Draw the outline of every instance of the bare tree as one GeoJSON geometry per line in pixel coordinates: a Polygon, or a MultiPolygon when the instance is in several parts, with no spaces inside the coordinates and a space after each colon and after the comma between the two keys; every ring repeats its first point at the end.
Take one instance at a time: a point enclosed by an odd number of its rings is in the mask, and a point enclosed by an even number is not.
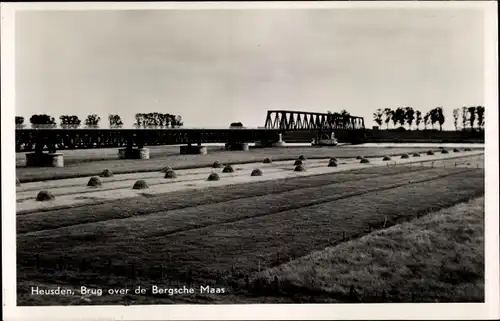
{"type": "Polygon", "coordinates": [[[464,106],[463,108],[462,106],[462,114],[461,112],[462,120],[462,130],[465,130],[468,120],[467,113],[468,115],[468,108],[464,106]]]}
{"type": "Polygon", "coordinates": [[[419,126],[422,122],[422,115],[421,111],[417,110],[416,113],[416,117],[415,121],[416,121],[417,130],[419,130],[419,126]]]}
{"type": "Polygon", "coordinates": [[[385,108],[384,111],[385,118],[384,122],[385,122],[387,130],[389,128],[389,124],[393,117],[393,113],[392,109],[388,108],[385,108]]]}
{"type": "Polygon", "coordinates": [[[454,108],[456,109],[453,109],[453,116],[455,129],[457,132],[458,128],[458,123],[460,110],[458,108],[454,108]]]}
{"type": "Polygon", "coordinates": [[[476,117],[476,108],[474,107],[470,107],[468,108],[469,114],[469,123],[472,131],[473,129],[474,131],[474,125],[476,117]]]}
{"type": "Polygon", "coordinates": [[[383,122],[382,118],[384,114],[384,113],[381,109],[377,109],[375,113],[373,114],[374,120],[378,125],[380,127],[382,126],[382,122],[383,122]]]}
{"type": "Polygon", "coordinates": [[[477,105],[476,110],[478,125],[479,129],[484,129],[484,116],[485,108],[482,106],[478,106],[477,105]]]}

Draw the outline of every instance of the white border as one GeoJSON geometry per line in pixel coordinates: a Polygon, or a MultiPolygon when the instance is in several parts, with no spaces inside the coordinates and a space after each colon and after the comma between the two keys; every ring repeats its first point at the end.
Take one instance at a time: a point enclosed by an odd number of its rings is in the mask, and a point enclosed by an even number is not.
{"type": "Polygon", "coordinates": [[[358,2],[345,1],[341,2],[242,2],[164,3],[139,2],[133,3],[1,3],[1,86],[2,192],[2,240],[3,260],[2,275],[4,287],[2,296],[5,320],[67,320],[71,317],[80,320],[112,319],[133,320],[152,320],[175,319],[181,320],[278,319],[343,319],[347,320],[364,319],[378,320],[383,319],[496,319],[500,317],[499,279],[498,190],[498,63],[497,2],[493,1],[419,2],[379,1],[358,2]],[[486,61],[485,83],[486,105],[488,116],[486,127],[486,216],[485,225],[486,303],[480,304],[302,304],[276,305],[269,304],[249,305],[204,305],[142,306],[120,307],[116,306],[64,307],[16,307],[15,234],[15,195],[14,182],[15,178],[14,137],[15,96],[14,91],[14,14],[16,10],[82,10],[97,9],[101,10],[146,9],[182,9],[186,10],[215,9],[262,9],[381,8],[478,8],[485,12],[485,31],[486,61]]]}

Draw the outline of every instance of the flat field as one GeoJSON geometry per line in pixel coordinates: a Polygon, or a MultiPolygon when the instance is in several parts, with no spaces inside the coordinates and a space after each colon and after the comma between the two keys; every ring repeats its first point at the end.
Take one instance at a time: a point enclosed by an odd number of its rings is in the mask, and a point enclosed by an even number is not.
{"type": "MultiPolygon", "coordinates": [[[[472,156],[468,159],[441,160],[441,166],[376,166],[347,171],[256,182],[247,184],[225,185],[201,189],[169,192],[74,207],[21,213],[17,215],[18,305],[53,304],[194,303],[281,302],[312,302],[311,293],[321,293],[316,301],[347,301],[336,291],[325,290],[323,277],[318,279],[318,286],[306,287],[294,283],[294,279],[278,268],[284,264],[291,264],[289,270],[305,271],[312,266],[323,265],[306,259],[310,253],[340,246],[351,246],[359,238],[400,224],[484,194],[484,171],[481,156],[472,156]],[[47,287],[64,286],[78,289],[82,285],[104,289],[122,287],[132,288],[138,285],[148,288],[146,295],[109,295],[86,297],[82,299],[80,295],[43,297],[30,295],[30,287],[34,284],[47,287]],[[188,286],[196,289],[196,294],[172,296],[153,294],[150,290],[152,285],[163,287],[188,286]],[[274,283],[272,289],[255,280],[275,280],[275,276],[284,283],[302,290],[292,297],[274,283]],[[199,292],[200,286],[225,288],[225,294],[213,295],[199,292]]],[[[358,292],[365,288],[367,293],[372,290],[363,279],[348,276],[350,272],[345,269],[338,277],[355,285],[358,292]]],[[[414,283],[415,298],[423,302],[431,297],[414,283]]],[[[452,210],[445,218],[459,223],[464,212],[457,211],[458,219],[452,210]]],[[[432,250],[441,251],[441,247],[430,244],[425,249],[432,258],[432,250]]],[[[438,277],[427,270],[421,277],[432,279],[438,277]]],[[[477,275],[479,258],[470,267],[477,275]]],[[[447,296],[433,299],[445,301],[454,297],[447,296]]],[[[472,224],[473,233],[483,233],[472,224]]],[[[477,218],[481,218],[485,213],[475,211],[477,218]]],[[[392,293],[392,298],[409,299],[392,293]]],[[[258,154],[259,161],[270,155],[258,154]]],[[[355,149],[352,154],[362,154],[361,149],[355,149]]],[[[383,149],[379,155],[392,154],[383,149]]],[[[340,271],[333,266],[331,274],[340,271]]],[[[458,229],[456,233],[471,233],[458,229]]],[[[331,157],[332,149],[325,149],[331,157]]],[[[445,282],[457,282],[453,278],[445,282]]],[[[364,251],[367,245],[359,246],[364,251]]]]}
{"type": "Polygon", "coordinates": [[[385,147],[381,148],[340,146],[336,147],[314,147],[256,148],[246,152],[230,151],[222,151],[219,146],[209,151],[207,155],[179,155],[179,147],[157,146],[151,147],[150,160],[117,160],[117,149],[78,150],[72,151],[63,151],[65,159],[65,168],[59,168],[45,167],[47,168],[25,167],[24,155],[20,153],[16,155],[16,173],[19,180],[23,182],[39,181],[97,175],[107,168],[116,173],[155,172],[168,165],[176,169],[192,168],[209,166],[216,161],[228,164],[238,164],[259,162],[268,157],[274,160],[294,160],[300,155],[304,155],[310,159],[322,159],[331,157],[344,158],[354,158],[358,156],[373,157],[381,157],[385,155],[399,155],[404,153],[425,152],[430,149],[440,151],[436,148],[408,147],[385,147]]]}

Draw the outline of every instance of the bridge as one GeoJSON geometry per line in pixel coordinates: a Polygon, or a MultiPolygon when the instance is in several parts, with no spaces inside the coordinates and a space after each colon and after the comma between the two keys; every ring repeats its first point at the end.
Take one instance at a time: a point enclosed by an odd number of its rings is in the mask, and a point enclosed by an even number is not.
{"type": "Polygon", "coordinates": [[[208,143],[226,143],[226,148],[234,150],[248,150],[248,142],[258,142],[264,146],[279,146],[282,141],[282,136],[285,132],[289,137],[298,136],[306,137],[309,142],[314,138],[328,132],[348,133],[349,137],[353,138],[360,129],[364,129],[364,123],[363,118],[350,116],[336,117],[330,114],[278,110],[268,111],[264,128],[193,129],[185,128],[154,128],[132,129],[52,129],[48,128],[16,129],[16,152],[27,152],[27,166],[51,165],[58,167],[63,166],[62,155],[58,150],[101,148],[119,148],[119,158],[149,158],[149,151],[144,146],[165,145],[187,145],[181,147],[181,153],[185,154],[198,153],[205,154],[207,149],[201,145],[208,143]]]}
{"type": "Polygon", "coordinates": [[[364,129],[364,118],[355,116],[338,114],[322,113],[298,111],[276,110],[268,110],[265,124],[265,128],[280,129],[285,131],[296,130],[334,130],[338,129],[347,130],[359,130],[364,129]]]}

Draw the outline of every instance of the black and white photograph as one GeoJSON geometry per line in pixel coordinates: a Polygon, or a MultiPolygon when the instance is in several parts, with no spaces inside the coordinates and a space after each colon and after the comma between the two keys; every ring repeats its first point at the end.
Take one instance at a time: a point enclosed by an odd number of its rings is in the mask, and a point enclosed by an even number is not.
{"type": "Polygon", "coordinates": [[[497,3],[492,1],[272,2],[111,3],[2,3],[2,210],[4,290],[11,320],[65,319],[89,320],[101,314],[125,320],[129,311],[136,313],[130,318],[154,319],[314,318],[314,306],[322,310],[318,317],[380,318],[441,317],[494,319],[500,317],[498,303],[498,68],[497,3]],[[161,308],[162,314],[151,316],[152,310],[161,308]],[[40,311],[64,311],[52,315],[40,311]],[[28,310],[34,307],[59,310],[28,310]]]}

